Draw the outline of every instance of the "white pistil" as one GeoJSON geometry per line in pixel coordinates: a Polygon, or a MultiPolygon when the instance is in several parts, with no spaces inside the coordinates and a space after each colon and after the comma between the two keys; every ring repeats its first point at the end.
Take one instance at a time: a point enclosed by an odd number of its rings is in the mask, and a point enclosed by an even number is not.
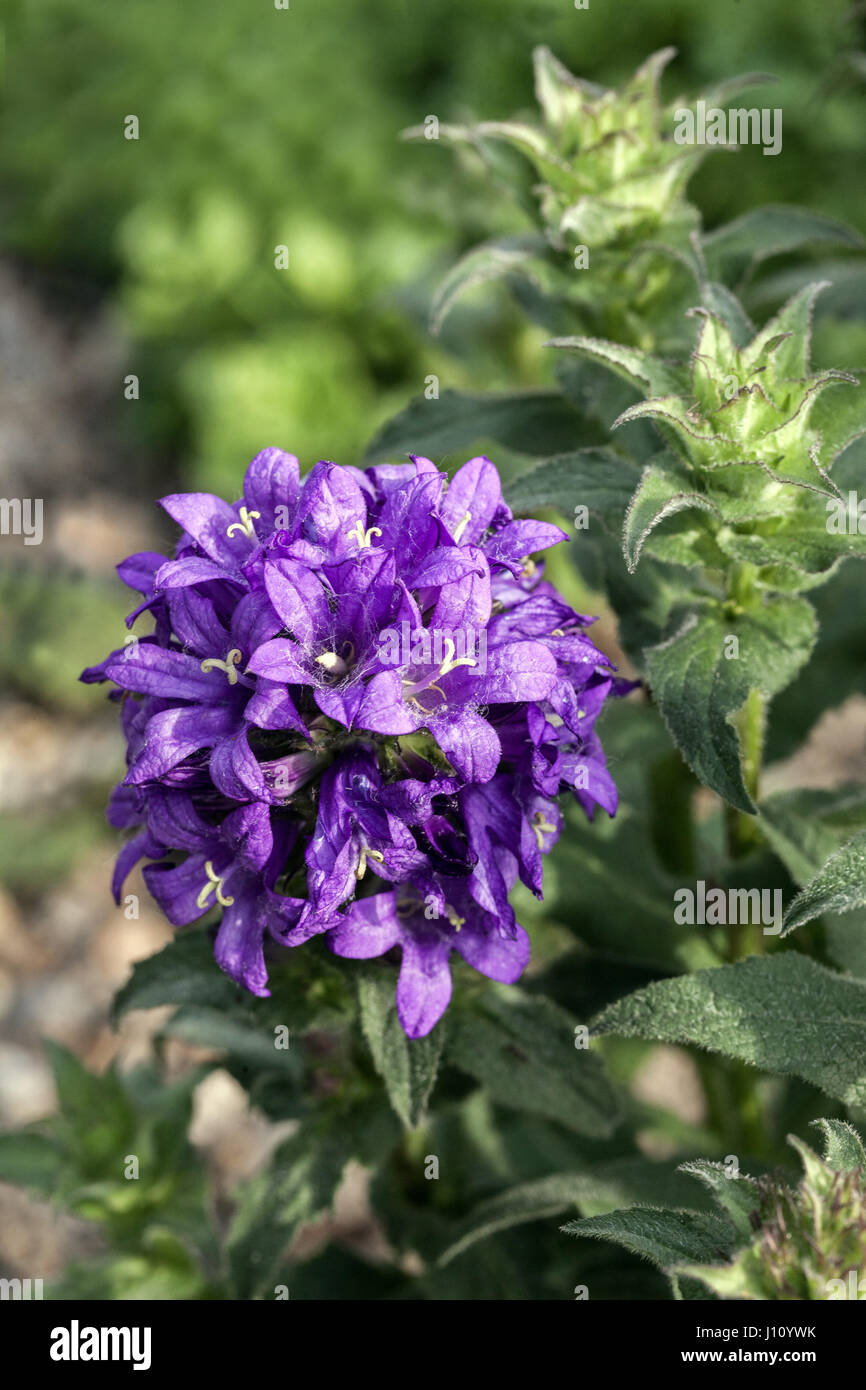
{"type": "Polygon", "coordinates": [[[347,534],[348,537],[357,539],[359,549],[372,548],[372,542],[371,537],[374,535],[381,536],[382,532],[380,528],[373,526],[364,531],[362,520],[358,520],[355,525],[347,534]]]}
{"type": "Polygon", "coordinates": [[[460,539],[471,519],[471,512],[467,511],[458,524],[454,532],[453,537],[456,544],[460,539]]]}
{"type": "Polygon", "coordinates": [[[224,660],[214,657],[208,658],[201,662],[201,670],[206,673],[214,669],[219,669],[225,672],[230,685],[236,684],[238,680],[237,664],[242,660],[242,654],[240,649],[231,649],[224,660]]]}
{"type": "Polygon", "coordinates": [[[253,519],[259,519],[261,515],[260,512],[254,510],[250,511],[245,506],[241,506],[239,513],[240,520],[232,524],[227,528],[226,534],[230,539],[235,531],[239,531],[247,536],[251,539],[255,539],[255,532],[253,524],[253,519]]]}
{"type": "Polygon", "coordinates": [[[356,880],[361,880],[365,875],[367,864],[368,857],[378,863],[384,862],[384,854],[378,851],[369,849],[363,842],[360,847],[359,862],[355,872],[356,880]]]}
{"type": "Polygon", "coordinates": [[[204,866],[208,881],[201,889],[196,900],[196,905],[202,909],[207,908],[209,896],[214,892],[216,900],[221,906],[226,907],[233,905],[234,901],[234,896],[224,896],[222,892],[223,879],[215,873],[212,861],[207,861],[204,866]]]}
{"type": "Polygon", "coordinates": [[[556,833],[556,826],[547,822],[543,812],[536,812],[533,818],[533,829],[540,849],[544,849],[543,840],[543,833],[547,832],[552,833],[556,833]]]}
{"type": "Polygon", "coordinates": [[[345,660],[335,652],[329,651],[322,654],[315,658],[316,663],[322,665],[325,670],[330,674],[338,676],[342,676],[346,674],[349,668],[345,660]]]}
{"type": "Polygon", "coordinates": [[[457,667],[465,665],[474,667],[478,665],[475,659],[466,656],[455,658],[456,647],[454,641],[449,637],[443,638],[447,653],[439,669],[439,675],[444,676],[457,667]]]}
{"type": "Polygon", "coordinates": [[[454,908],[450,904],[446,904],[445,909],[445,913],[449,921],[455,930],[459,932],[466,919],[459,916],[454,908]]]}

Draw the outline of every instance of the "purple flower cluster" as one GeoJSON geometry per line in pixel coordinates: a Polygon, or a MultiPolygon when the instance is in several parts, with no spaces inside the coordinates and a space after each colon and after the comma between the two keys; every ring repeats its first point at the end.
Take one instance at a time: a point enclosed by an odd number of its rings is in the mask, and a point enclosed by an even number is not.
{"type": "Polygon", "coordinates": [[[113,682],[128,744],[128,772],[108,807],[111,825],[136,831],[119,852],[113,887],[119,901],[126,874],[143,857],[147,886],[173,925],[187,924],[218,905],[222,914],[214,949],[219,966],[253,993],[266,996],[265,938],[293,947],[321,932],[340,956],[368,958],[401,948],[397,1003],[401,1024],[411,1038],[427,1034],[449,1004],[451,950],[493,980],[514,982],[528,961],[529,942],[508,901],[517,878],[541,897],[543,857],[561,833],[557,794],[571,788],[589,816],[597,804],[613,815],[617,796],[593,725],[614,682],[608,661],[581,630],[591,621],[572,610],[529,557],[566,537],[556,525],[514,518],[502,498],[498,472],[487,458],[473,458],[449,479],[427,459],[360,470],[320,461],[300,483],[297,458],[271,447],[258,454],[246,472],[243,498],[233,506],[205,492],[168,496],[161,504],[183,531],[174,560],[152,552],[133,555],[118,567],[122,579],[143,597],[126,624],[147,610],[155,621],[152,635],[133,637],[81,679],[113,682]]]}

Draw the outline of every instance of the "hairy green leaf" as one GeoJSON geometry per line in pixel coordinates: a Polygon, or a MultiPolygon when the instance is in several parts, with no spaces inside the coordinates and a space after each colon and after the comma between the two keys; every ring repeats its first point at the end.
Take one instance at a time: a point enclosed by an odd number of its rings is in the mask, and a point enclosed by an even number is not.
{"type": "Polygon", "coordinates": [[[650,684],[668,729],[690,767],[700,779],[732,805],[749,813],[755,809],[741,773],[739,740],[732,722],[753,689],[768,699],[784,688],[808,659],[815,639],[816,625],[814,611],[804,599],[777,597],[769,599],[760,610],[727,617],[719,610],[690,614],[677,634],[645,653],[650,684]]]}
{"type": "Polygon", "coordinates": [[[644,543],[655,527],[666,518],[686,509],[699,509],[719,516],[718,508],[695,486],[695,477],[670,456],[665,456],[645,467],[638,487],[629,504],[623,530],[623,549],[629,571],[635,572],[644,543]]]}
{"type": "Polygon", "coordinates": [[[396,972],[388,968],[368,967],[360,972],[358,982],[361,1025],[377,1070],[384,1080],[392,1106],[407,1129],[413,1129],[421,1122],[435,1082],[445,1037],[445,1023],[440,1021],[426,1037],[412,1040],[407,1037],[399,1021],[395,1005],[396,972]]]}
{"type": "Polygon", "coordinates": [[[619,1102],[598,1057],[587,1049],[575,1047],[575,1020],[556,1005],[540,997],[530,997],[513,987],[503,992],[495,986],[477,998],[474,1009],[455,1016],[446,1052],[448,1061],[480,1081],[494,1100],[506,1106],[551,1118],[578,1133],[599,1136],[610,1135],[619,1120],[619,1102]]]}
{"type": "Polygon", "coordinates": [[[592,1031],[691,1045],[750,1063],[774,1074],[798,1076],[850,1105],[866,1105],[866,985],[836,974],[800,954],[788,951],[768,957],[757,957],[687,976],[656,982],[603,1010],[592,1031]]]}
{"type": "Polygon", "coordinates": [[[507,502],[517,513],[531,513],[542,507],[553,507],[568,517],[580,506],[584,506],[612,531],[618,531],[629,500],[639,476],[637,466],[630,460],[608,449],[590,448],[542,460],[510,482],[505,493],[507,502]]]}
{"type": "Polygon", "coordinates": [[[518,453],[540,457],[603,442],[599,427],[583,418],[559,393],[541,390],[499,395],[464,394],[447,388],[436,400],[416,396],[404,410],[384,425],[368,447],[365,462],[369,464],[381,460],[396,461],[410,454],[424,454],[436,461],[490,439],[518,453]]]}
{"type": "Polygon", "coordinates": [[[866,829],[855,835],[849,842],[831,856],[823,867],[801,892],[787,910],[785,918],[785,932],[790,931],[825,913],[844,913],[866,905],[866,829]]]}

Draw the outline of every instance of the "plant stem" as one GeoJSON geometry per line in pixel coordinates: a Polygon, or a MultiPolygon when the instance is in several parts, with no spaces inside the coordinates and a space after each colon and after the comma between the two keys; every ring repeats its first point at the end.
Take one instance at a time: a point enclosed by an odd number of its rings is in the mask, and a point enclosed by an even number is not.
{"type": "MultiPolygon", "coordinates": [[[[740,739],[744,783],[751,799],[756,803],[759,796],[766,714],[764,699],[758,690],[752,689],[735,723],[740,739]]],[[[732,860],[742,858],[760,841],[760,834],[755,816],[734,808],[728,808],[727,820],[729,849],[732,860]]]]}

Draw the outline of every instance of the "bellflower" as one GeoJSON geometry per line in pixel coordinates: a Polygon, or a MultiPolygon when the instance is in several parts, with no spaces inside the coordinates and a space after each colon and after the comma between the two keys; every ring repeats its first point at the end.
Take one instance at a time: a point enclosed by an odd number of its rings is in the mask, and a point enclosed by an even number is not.
{"type": "Polygon", "coordinates": [[[120,850],[113,885],[119,899],[126,873],[144,857],[147,886],[174,925],[184,925],[218,906],[223,914],[214,949],[220,968],[255,994],[267,994],[266,948],[297,947],[319,933],[340,956],[369,958],[399,949],[398,1014],[409,1037],[426,1035],[448,1006],[452,950],[489,978],[513,983],[527,964],[530,943],[508,900],[518,879],[540,898],[543,858],[561,833],[560,793],[571,790],[590,817],[597,805],[614,815],[617,796],[594,725],[607,695],[621,691],[609,663],[583,631],[592,619],[573,612],[532,557],[566,537],[556,525],[513,518],[491,461],[470,459],[450,480],[427,459],[358,470],[320,461],[301,482],[296,458],[277,449],[265,449],[250,463],[237,504],[203,493],[170,495],[161,504],[183,531],[173,559],[147,552],[128,558],[118,571],[140,599],[127,622],[151,613],[154,633],[132,638],[81,679],[111,683],[121,704],[129,768],[108,809],[113,826],[134,832],[120,850]]]}

